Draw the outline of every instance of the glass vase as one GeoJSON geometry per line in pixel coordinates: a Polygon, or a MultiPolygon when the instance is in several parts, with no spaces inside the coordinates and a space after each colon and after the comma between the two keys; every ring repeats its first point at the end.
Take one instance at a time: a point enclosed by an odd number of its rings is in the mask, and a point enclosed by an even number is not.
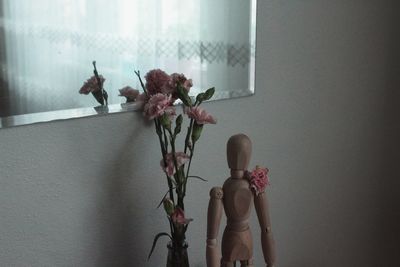
{"type": "Polygon", "coordinates": [[[186,241],[179,243],[177,243],[170,241],[167,246],[168,250],[167,264],[165,265],[168,267],[189,267],[189,262],[188,255],[187,251],[188,245],[186,241]]]}

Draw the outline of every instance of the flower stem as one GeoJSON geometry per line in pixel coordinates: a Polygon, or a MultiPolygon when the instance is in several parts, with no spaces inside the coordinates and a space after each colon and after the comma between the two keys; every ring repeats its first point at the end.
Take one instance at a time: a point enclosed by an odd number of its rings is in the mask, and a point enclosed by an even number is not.
{"type": "Polygon", "coordinates": [[[162,127],[163,131],[163,134],[165,146],[165,151],[168,152],[168,141],[165,129],[166,128],[162,127]]]}
{"type": "Polygon", "coordinates": [[[184,189],[183,187],[185,182],[184,181],[183,177],[182,172],[178,167],[177,159],[176,157],[175,138],[171,130],[167,128],[167,130],[170,136],[171,140],[170,140],[172,156],[175,169],[175,180],[177,184],[176,187],[176,192],[178,200],[178,206],[182,208],[184,210],[183,198],[185,196],[182,194],[184,189]]]}
{"type": "Polygon", "coordinates": [[[146,95],[148,95],[147,91],[143,82],[140,75],[140,71],[134,71],[134,72],[137,76],[139,80],[143,90],[144,91],[146,95]]]}
{"type": "Polygon", "coordinates": [[[190,125],[189,125],[187,134],[185,140],[185,145],[184,152],[186,155],[187,150],[189,146],[190,138],[193,127],[194,119],[191,119],[190,121],[190,125]]]}
{"type": "MultiPolygon", "coordinates": [[[[190,168],[191,163],[193,155],[194,145],[194,143],[193,142],[191,149],[189,146],[190,139],[193,128],[194,123],[194,119],[190,119],[190,124],[188,128],[185,140],[185,144],[184,153],[186,154],[188,147],[190,151],[190,158],[187,169],[186,174],[186,175],[184,178],[182,192],[183,190],[182,198],[182,202],[183,200],[183,198],[186,194],[186,186],[190,168]]],[[[179,199],[178,200],[179,202],[179,199]]]]}
{"type": "Polygon", "coordinates": [[[192,147],[190,150],[190,157],[187,169],[185,178],[184,183],[184,187],[183,194],[185,197],[186,192],[186,188],[187,182],[189,175],[189,173],[191,165],[192,158],[194,153],[195,143],[194,144],[193,142],[192,147]]]}
{"type": "MultiPolygon", "coordinates": [[[[175,166],[176,173],[178,173],[179,169],[178,171],[178,166],[176,156],[175,142],[175,138],[174,135],[173,135],[171,130],[167,128],[168,134],[169,132],[171,146],[171,150],[173,158],[174,168],[175,166]]],[[[163,128],[164,130],[165,132],[165,128],[163,128]]]]}
{"type": "MultiPolygon", "coordinates": [[[[156,131],[157,134],[159,139],[162,155],[164,166],[168,165],[167,164],[166,161],[166,157],[167,151],[164,143],[162,139],[162,133],[160,127],[160,123],[157,118],[154,120],[156,131]]],[[[167,174],[167,181],[169,189],[169,196],[172,202],[175,203],[174,198],[173,190],[173,186],[171,181],[167,174]]]]}
{"type": "Polygon", "coordinates": [[[102,100],[100,104],[103,105],[105,100],[105,105],[108,106],[107,93],[104,88],[102,84],[101,80],[96,67],[96,61],[93,61],[92,64],[94,68],[94,70],[93,70],[99,90],[101,93],[101,100],[102,100]]]}

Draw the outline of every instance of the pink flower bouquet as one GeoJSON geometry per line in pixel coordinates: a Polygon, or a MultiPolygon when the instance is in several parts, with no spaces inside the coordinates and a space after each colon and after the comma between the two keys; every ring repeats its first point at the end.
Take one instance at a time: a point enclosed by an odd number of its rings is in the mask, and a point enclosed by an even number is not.
{"type": "MultiPolygon", "coordinates": [[[[195,176],[190,176],[190,168],[196,145],[200,138],[203,128],[205,124],[216,124],[216,119],[199,105],[208,100],[213,96],[215,89],[211,88],[200,94],[194,97],[189,96],[190,90],[193,84],[191,79],[187,79],[183,74],[174,73],[170,75],[159,69],[155,69],[148,72],[145,76],[145,82],[144,83],[138,71],[135,72],[139,80],[143,90],[143,94],[135,94],[135,102],[139,103],[143,110],[143,114],[148,120],[153,120],[160,145],[162,157],[160,163],[162,171],[165,173],[168,190],[162,202],[170,224],[170,234],[164,232],[156,235],[149,257],[150,257],[155,247],[158,238],[162,236],[168,236],[171,240],[172,246],[181,246],[185,241],[185,235],[189,222],[193,220],[185,217],[184,197],[186,196],[186,188],[190,177],[202,178],[195,176]],[[182,149],[178,149],[176,140],[181,132],[184,118],[188,118],[188,124],[182,149]],[[178,115],[174,104],[178,99],[182,102],[184,113],[178,115]]],[[[121,95],[125,96],[125,91],[121,91],[121,95]]]]}

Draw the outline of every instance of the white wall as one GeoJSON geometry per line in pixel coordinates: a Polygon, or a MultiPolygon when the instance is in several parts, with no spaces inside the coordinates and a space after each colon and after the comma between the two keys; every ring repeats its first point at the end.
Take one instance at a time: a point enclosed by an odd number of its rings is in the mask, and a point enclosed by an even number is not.
{"type": "MultiPolygon", "coordinates": [[[[258,23],[256,96],[206,104],[207,108],[219,118],[218,124],[206,128],[194,162],[193,173],[209,179],[208,183],[194,181],[188,186],[187,213],[195,219],[189,229],[190,254],[192,267],[204,266],[205,220],[209,188],[221,184],[228,174],[225,158],[225,141],[234,133],[245,132],[252,138],[254,145],[252,165],[265,163],[271,170],[272,185],[269,190],[274,230],[278,248],[279,266],[315,267],[330,266],[397,266],[394,261],[399,237],[394,215],[399,213],[398,204],[399,172],[397,166],[398,146],[399,67],[395,39],[395,1],[264,0],[259,0],[258,23]]],[[[150,262],[145,260],[154,234],[167,229],[163,211],[154,209],[167,187],[159,167],[159,152],[153,128],[143,124],[140,114],[125,113],[103,117],[87,118],[5,129],[0,129],[0,266],[164,266],[166,257],[165,242],[160,242],[150,262]]],[[[255,246],[256,266],[262,266],[261,247],[255,246]]],[[[252,222],[254,237],[259,236],[255,216],[252,222]]]]}

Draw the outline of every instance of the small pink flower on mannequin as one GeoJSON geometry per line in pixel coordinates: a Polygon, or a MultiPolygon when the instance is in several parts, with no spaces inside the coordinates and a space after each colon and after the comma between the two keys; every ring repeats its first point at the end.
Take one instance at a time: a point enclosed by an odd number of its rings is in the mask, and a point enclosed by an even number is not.
{"type": "Polygon", "coordinates": [[[263,168],[257,165],[255,169],[252,172],[246,171],[246,177],[249,181],[250,183],[250,187],[255,193],[257,195],[264,192],[266,187],[270,184],[268,176],[269,169],[267,168],[263,168]]]}

